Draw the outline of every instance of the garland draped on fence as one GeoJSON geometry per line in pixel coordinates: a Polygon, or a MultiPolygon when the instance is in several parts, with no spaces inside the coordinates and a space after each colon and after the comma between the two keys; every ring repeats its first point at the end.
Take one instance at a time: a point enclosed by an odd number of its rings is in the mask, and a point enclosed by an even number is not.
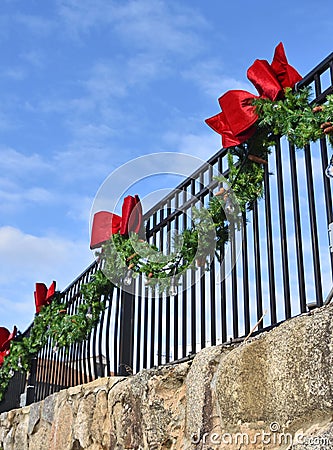
{"type": "Polygon", "coordinates": [[[32,359],[36,357],[38,353],[49,341],[52,342],[54,353],[63,348],[68,349],[71,344],[84,341],[98,322],[100,317],[101,312],[105,309],[105,302],[100,301],[102,297],[111,295],[113,287],[111,283],[101,272],[97,272],[88,283],[82,286],[81,293],[83,296],[84,302],[79,305],[75,314],[68,314],[68,306],[59,292],[55,292],[49,300],[49,303],[41,307],[39,312],[35,316],[34,321],[28,336],[24,336],[19,333],[16,338],[11,341],[10,350],[5,357],[0,370],[0,401],[1,401],[8,387],[9,382],[15,371],[28,372],[31,366],[32,359]]]}
{"type": "Polygon", "coordinates": [[[144,274],[151,286],[159,284],[162,290],[167,287],[173,289],[170,295],[176,295],[175,287],[183,271],[195,265],[195,258],[199,266],[207,259],[213,240],[217,258],[229,237],[229,220],[231,216],[239,224],[240,213],[252,208],[255,201],[264,195],[263,183],[264,173],[271,147],[279,136],[284,136],[297,148],[302,148],[311,142],[328,136],[329,142],[333,146],[332,124],[333,118],[333,95],[329,95],[324,106],[311,103],[311,91],[307,88],[294,91],[295,85],[302,78],[288,62],[281,42],[276,48],[272,64],[258,59],[248,70],[248,76],[259,92],[259,97],[245,91],[228,91],[219,100],[222,112],[206,120],[207,124],[222,136],[222,146],[228,149],[228,159],[229,171],[228,180],[222,177],[217,179],[222,189],[210,200],[207,208],[193,209],[193,226],[183,231],[174,244],[176,251],[171,255],[162,255],[157,248],[140,239],[139,234],[142,216],[141,206],[137,196],[125,199],[122,216],[104,212],[97,217],[95,230],[92,234],[91,248],[100,248],[99,258],[104,260],[104,273],[98,271],[89,282],[80,289],[84,300],[74,315],[68,314],[68,307],[60,293],[55,291],[55,284],[49,293],[46,288],[36,287],[35,299],[37,312],[29,336],[19,334],[11,339],[2,356],[0,370],[0,402],[15,371],[28,371],[32,360],[49,340],[53,341],[54,351],[86,339],[98,321],[106,303],[100,301],[101,297],[111,295],[113,286],[107,275],[112,274],[112,280],[128,283],[139,273],[144,274]],[[136,214],[130,219],[134,209],[136,214]]]}

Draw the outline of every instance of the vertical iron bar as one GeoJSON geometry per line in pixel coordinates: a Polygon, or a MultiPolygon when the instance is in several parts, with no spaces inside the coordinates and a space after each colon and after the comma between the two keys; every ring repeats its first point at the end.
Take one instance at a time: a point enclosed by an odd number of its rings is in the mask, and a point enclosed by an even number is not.
{"type": "Polygon", "coordinates": [[[247,233],[246,212],[242,212],[242,267],[243,289],[243,300],[244,322],[245,334],[248,335],[250,331],[250,311],[249,290],[249,284],[248,269],[249,271],[248,262],[248,248],[247,233]]]}
{"type": "MultiPolygon", "coordinates": [[[[194,354],[196,353],[196,274],[195,269],[191,269],[191,353],[194,354]]],[[[191,195],[195,197],[195,179],[191,178],[191,195]]]]}
{"type": "Polygon", "coordinates": [[[52,394],[57,391],[56,390],[56,383],[55,381],[57,370],[59,354],[59,348],[58,351],[54,353],[53,354],[50,362],[49,371],[49,383],[48,381],[49,387],[49,393],[48,395],[52,394]]]}
{"type": "Polygon", "coordinates": [[[170,297],[171,296],[167,295],[165,300],[166,302],[165,323],[165,363],[168,363],[170,360],[170,325],[171,327],[170,318],[170,297]]]}
{"type": "Polygon", "coordinates": [[[216,283],[215,276],[215,260],[214,256],[211,257],[210,266],[210,302],[211,318],[210,335],[211,345],[214,346],[216,345],[216,304],[215,287],[216,283]]]}
{"type": "Polygon", "coordinates": [[[327,150],[327,146],[326,139],[324,138],[320,140],[321,154],[322,167],[324,187],[325,201],[327,220],[327,225],[333,221],[332,202],[332,197],[331,190],[330,181],[326,175],[325,177],[325,171],[329,163],[328,161],[327,150]]]}
{"type": "MultiPolygon", "coordinates": [[[[182,357],[187,356],[187,292],[188,292],[187,288],[188,270],[182,274],[182,287],[183,285],[182,294],[182,357]]],[[[187,216],[185,211],[183,214],[183,230],[187,229],[187,216]]],[[[183,203],[187,202],[186,201],[186,190],[183,191],[183,203]]]]}
{"type": "MultiPolygon", "coordinates": [[[[105,347],[106,355],[106,376],[111,376],[111,369],[110,348],[110,338],[113,334],[109,333],[110,329],[111,319],[111,315],[113,307],[113,295],[114,291],[113,289],[108,293],[107,300],[108,300],[107,313],[106,326],[105,331],[106,337],[105,342],[106,340],[106,349],[105,347]]],[[[84,347],[83,349],[83,354],[84,352],[84,347]]]]}
{"type": "Polygon", "coordinates": [[[63,388],[68,387],[67,378],[67,360],[64,349],[61,349],[62,360],[61,375],[60,380],[60,384],[62,387],[63,388]]]}
{"type": "MultiPolygon", "coordinates": [[[[263,315],[262,294],[261,271],[261,266],[260,243],[259,225],[258,210],[258,204],[255,200],[253,207],[253,226],[254,248],[255,269],[256,291],[256,298],[257,318],[258,321],[263,315]]],[[[258,327],[258,329],[262,328],[262,321],[258,327]]]]}
{"type": "MultiPolygon", "coordinates": [[[[170,339],[171,333],[170,335],[171,330],[170,315],[170,297],[167,291],[165,302],[166,300],[165,319],[165,361],[166,363],[170,361],[170,339]]],[[[165,253],[167,254],[171,252],[171,223],[168,219],[166,227],[167,233],[166,246],[165,253]]],[[[167,218],[171,212],[171,200],[169,199],[167,203],[167,218]]]]}
{"type": "Polygon", "coordinates": [[[266,241],[268,265],[268,282],[269,286],[270,306],[270,324],[277,324],[276,294],[275,278],[274,261],[274,246],[272,228],[272,215],[271,208],[270,185],[269,176],[268,165],[264,165],[264,181],[265,203],[266,234],[266,241]]]}
{"type": "Polygon", "coordinates": [[[119,363],[118,374],[121,376],[126,376],[132,373],[133,369],[133,324],[134,316],[133,318],[134,306],[134,283],[132,280],[132,284],[122,289],[121,296],[120,322],[119,363]]]}
{"type": "Polygon", "coordinates": [[[35,400],[35,395],[36,377],[37,363],[37,359],[36,357],[32,359],[30,369],[27,386],[26,399],[26,405],[28,405],[32,404],[35,400]]]}
{"type": "MultiPolygon", "coordinates": [[[[216,346],[216,291],[215,287],[216,283],[215,276],[215,255],[213,254],[210,258],[209,269],[210,267],[209,274],[209,285],[210,307],[210,341],[212,346],[216,346]]],[[[213,182],[213,177],[214,173],[212,164],[209,167],[209,183],[213,182]]],[[[211,200],[213,196],[212,190],[210,190],[209,195],[209,200],[211,200]]]]}
{"type": "MultiPolygon", "coordinates": [[[[162,365],[162,359],[163,337],[163,303],[162,292],[159,291],[158,306],[158,348],[157,353],[158,365],[162,365]]],[[[164,248],[164,241],[163,228],[160,228],[159,231],[160,240],[159,244],[159,249],[163,254],[164,248]]],[[[160,222],[162,222],[164,218],[164,206],[163,204],[160,210],[160,222]]]]}
{"type": "Polygon", "coordinates": [[[42,354],[42,351],[40,351],[37,356],[37,361],[36,376],[36,380],[35,397],[38,402],[40,397],[41,381],[40,383],[41,378],[42,362],[39,356],[40,355],[42,354]]]}
{"type": "Polygon", "coordinates": [[[155,359],[155,324],[156,304],[156,288],[154,288],[153,291],[151,301],[151,319],[150,317],[151,322],[150,333],[150,367],[152,367],[156,364],[154,363],[155,359]]]}
{"type": "Polygon", "coordinates": [[[140,281],[136,279],[132,282],[133,287],[132,304],[132,313],[131,311],[132,317],[132,329],[130,346],[131,350],[131,357],[132,365],[130,366],[130,370],[129,374],[133,374],[134,372],[134,342],[135,338],[134,333],[134,324],[135,316],[136,304],[136,300],[135,302],[136,297],[135,293],[137,288],[137,281],[140,281]]]}
{"type": "MultiPolygon", "coordinates": [[[[75,367],[76,373],[76,382],[79,386],[80,385],[84,382],[83,381],[81,366],[82,350],[82,343],[80,342],[81,343],[77,343],[76,362],[76,369],[75,367]]],[[[58,366],[58,361],[57,364],[58,366]]]]}
{"type": "MultiPolygon", "coordinates": [[[[205,267],[199,267],[200,285],[200,326],[201,334],[200,332],[201,344],[201,349],[206,347],[206,319],[207,321],[206,314],[206,288],[205,271],[205,267]]],[[[204,175],[202,172],[200,175],[200,190],[204,185],[204,175]]],[[[201,204],[200,207],[204,207],[205,198],[201,196],[200,201],[201,204]]]]}
{"type": "Polygon", "coordinates": [[[83,341],[82,356],[82,362],[83,378],[83,382],[84,384],[88,382],[87,367],[86,361],[87,357],[86,358],[87,350],[87,339],[85,339],[84,343],[83,341]]]}
{"type": "Polygon", "coordinates": [[[138,313],[137,314],[137,326],[135,340],[136,338],[136,372],[140,372],[141,356],[141,340],[142,318],[142,289],[144,289],[144,285],[142,288],[143,278],[141,275],[138,280],[138,288],[137,309],[138,313]]]}
{"type": "MultiPolygon", "coordinates": [[[[323,179],[324,190],[325,202],[327,222],[327,226],[333,222],[332,199],[332,195],[330,181],[326,175],[325,176],[325,171],[328,165],[327,145],[325,137],[320,140],[321,156],[322,165],[323,179]]],[[[333,254],[331,251],[330,253],[331,271],[333,276],[333,254]]]]}
{"type": "Polygon", "coordinates": [[[315,89],[315,94],[317,98],[321,93],[321,84],[320,75],[321,74],[317,73],[314,75],[315,89]]]}
{"type": "Polygon", "coordinates": [[[294,221],[295,236],[296,252],[297,262],[298,280],[298,284],[300,304],[300,309],[302,313],[307,311],[306,300],[305,278],[304,275],[305,270],[304,268],[303,249],[300,211],[299,198],[298,181],[296,164],[295,149],[293,145],[289,144],[290,164],[291,172],[292,194],[293,201],[294,221]]]}
{"type": "Polygon", "coordinates": [[[201,339],[201,349],[206,347],[206,310],[205,305],[206,301],[205,282],[205,268],[200,267],[199,269],[200,277],[200,319],[201,325],[200,323],[201,333],[200,335],[201,339]]]}
{"type": "MultiPolygon", "coordinates": [[[[179,310],[178,306],[179,298],[178,292],[177,294],[174,298],[173,305],[174,303],[174,331],[173,333],[174,337],[173,356],[173,360],[177,360],[178,358],[178,342],[179,338],[178,331],[178,318],[179,310]]],[[[177,191],[175,194],[175,210],[177,211],[179,207],[179,194],[177,191]]],[[[177,215],[175,219],[175,233],[177,233],[178,235],[179,223],[179,216],[177,215]]]]}
{"type": "Polygon", "coordinates": [[[289,276],[288,252],[287,245],[286,219],[285,212],[285,204],[283,182],[282,163],[282,159],[281,152],[282,152],[280,139],[276,139],[276,147],[275,151],[276,157],[277,184],[278,188],[279,217],[280,225],[280,236],[282,259],[283,284],[284,294],[285,316],[286,319],[291,317],[290,287],[289,276]]]}
{"type": "Polygon", "coordinates": [[[226,283],[225,279],[226,275],[225,270],[225,248],[224,246],[221,253],[220,274],[220,284],[221,306],[221,335],[222,343],[228,342],[227,341],[227,319],[226,296],[226,283]]]}
{"type": "Polygon", "coordinates": [[[319,253],[318,234],[316,216],[315,206],[314,189],[313,176],[310,149],[310,145],[306,145],[304,149],[305,153],[306,175],[307,181],[308,198],[310,221],[312,247],[313,263],[314,277],[315,281],[316,301],[318,306],[321,306],[323,303],[322,292],[321,273],[319,253]]]}
{"type": "Polygon", "coordinates": [[[60,390],[60,380],[62,368],[62,351],[58,351],[56,361],[56,367],[57,369],[55,375],[54,373],[54,378],[53,385],[54,383],[53,390],[56,392],[60,390]]]}
{"type": "MultiPolygon", "coordinates": [[[[74,386],[73,385],[73,374],[72,363],[74,359],[73,352],[73,345],[70,345],[68,351],[66,355],[67,363],[67,379],[68,387],[74,386]]],[[[70,300],[73,296],[73,292],[74,288],[73,285],[71,289],[70,289],[68,297],[69,297],[69,308],[67,308],[67,311],[69,311],[70,316],[75,314],[73,303],[74,302],[70,300]]]]}
{"type": "MultiPolygon", "coordinates": [[[[103,310],[100,315],[99,323],[96,325],[96,329],[98,326],[98,352],[99,372],[98,377],[102,376],[102,378],[105,374],[100,375],[101,371],[104,367],[103,354],[103,347],[102,342],[103,338],[104,326],[103,328],[105,315],[105,310],[103,310]]],[[[104,295],[103,298],[100,298],[100,301],[104,303],[106,302],[106,298],[104,295]]]]}
{"type": "MultiPolygon", "coordinates": [[[[206,342],[206,287],[205,272],[205,268],[200,267],[198,272],[200,279],[200,294],[199,292],[200,298],[200,339],[201,349],[206,347],[206,342]]],[[[200,189],[204,188],[204,172],[201,172],[199,179],[200,181],[200,189]]],[[[200,196],[200,203],[201,203],[200,207],[204,207],[205,198],[200,196]]]]}
{"type": "MultiPolygon", "coordinates": [[[[73,386],[75,386],[79,384],[78,371],[79,373],[79,352],[80,344],[76,343],[74,344],[73,345],[73,351],[74,351],[73,355],[72,364],[73,382],[73,386]]],[[[77,312],[77,308],[80,303],[80,299],[77,296],[79,289],[79,285],[77,282],[75,292],[75,313],[77,312]]],[[[53,360],[55,359],[54,357],[53,360]]]]}
{"type": "Polygon", "coordinates": [[[46,396],[46,380],[48,379],[46,366],[48,359],[48,355],[49,347],[47,344],[38,352],[37,359],[37,366],[39,366],[39,369],[37,374],[36,375],[36,399],[41,400],[45,398],[46,396]]]}
{"type": "Polygon", "coordinates": [[[235,230],[233,224],[231,224],[230,229],[230,243],[231,273],[232,295],[232,310],[233,334],[233,338],[239,338],[239,327],[238,304],[238,294],[237,283],[236,260],[236,251],[235,230]]]}
{"type": "Polygon", "coordinates": [[[195,269],[191,269],[191,287],[190,291],[191,305],[191,354],[195,354],[196,352],[196,289],[195,282],[196,284],[195,275],[195,269]]]}
{"type": "Polygon", "coordinates": [[[144,322],[143,341],[143,363],[142,361],[143,368],[147,368],[148,348],[148,298],[147,294],[145,294],[144,303],[144,322]]]}
{"type": "MultiPolygon", "coordinates": [[[[155,363],[154,364],[155,358],[155,326],[156,304],[156,294],[157,290],[155,286],[154,288],[152,288],[151,306],[150,331],[150,367],[153,367],[155,363]]],[[[153,226],[155,229],[157,222],[157,213],[156,211],[153,215],[153,226]]],[[[155,230],[152,237],[153,243],[155,246],[156,244],[156,232],[155,230]]]]}
{"type": "Polygon", "coordinates": [[[44,398],[50,394],[50,362],[52,357],[53,351],[52,343],[51,339],[48,339],[48,341],[46,345],[47,350],[46,353],[46,358],[44,361],[44,371],[43,390],[43,394],[42,394],[44,398]]]}
{"type": "Polygon", "coordinates": [[[159,293],[158,302],[158,338],[157,359],[157,364],[160,365],[162,364],[162,341],[163,333],[162,335],[163,329],[163,324],[162,320],[163,316],[163,300],[161,294],[162,293],[159,293]]]}
{"type": "Polygon", "coordinates": [[[120,313],[121,292],[122,294],[120,287],[116,288],[116,303],[115,318],[114,335],[113,342],[114,346],[113,350],[114,354],[114,369],[115,375],[119,376],[118,370],[119,352],[120,354],[119,338],[118,333],[119,335],[120,313]]]}

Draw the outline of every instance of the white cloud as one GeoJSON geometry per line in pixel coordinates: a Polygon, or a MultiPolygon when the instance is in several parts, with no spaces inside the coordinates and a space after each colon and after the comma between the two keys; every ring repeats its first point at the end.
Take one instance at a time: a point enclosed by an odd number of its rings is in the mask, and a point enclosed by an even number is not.
{"type": "Polygon", "coordinates": [[[191,55],[196,54],[203,48],[203,42],[194,31],[205,26],[205,20],[192,8],[185,7],[175,3],[173,4],[162,1],[151,2],[146,0],[140,1],[131,1],[121,5],[115,12],[116,20],[115,27],[125,41],[130,42],[137,47],[150,52],[169,53],[180,54],[186,58],[191,55]]]}
{"type": "Polygon", "coordinates": [[[169,52],[187,57],[191,54],[196,53],[203,48],[203,43],[194,30],[201,29],[206,26],[206,20],[192,7],[187,7],[176,3],[172,3],[161,0],[152,1],[148,0],[142,0],[118,2],[112,1],[106,2],[102,0],[58,0],[58,11],[59,15],[66,25],[67,31],[73,38],[79,38],[80,34],[88,32],[95,27],[101,27],[106,25],[116,31],[123,40],[138,49],[148,52],[159,53],[169,52]]]}
{"type": "Polygon", "coordinates": [[[8,289],[8,296],[0,295],[0,326],[4,326],[11,330],[12,330],[14,325],[22,332],[25,331],[33,320],[35,310],[34,304],[33,289],[29,296],[27,293],[23,294],[17,289],[15,293],[8,289]]]}
{"type": "Polygon", "coordinates": [[[211,97],[216,98],[220,97],[222,94],[231,89],[237,89],[246,90],[255,94],[257,94],[257,92],[251,83],[244,78],[244,80],[238,80],[227,75],[224,71],[220,60],[208,59],[204,59],[198,62],[193,66],[186,70],[182,71],[182,76],[187,80],[193,81],[202,90],[211,97]]]}
{"type": "Polygon", "coordinates": [[[36,203],[41,205],[58,201],[60,195],[52,192],[51,188],[43,186],[54,172],[52,164],[46,161],[38,154],[26,155],[11,148],[1,148],[0,169],[1,169],[0,184],[0,204],[2,211],[12,211],[25,205],[31,203],[36,203]]]}
{"type": "Polygon", "coordinates": [[[124,69],[121,65],[111,61],[107,62],[98,62],[93,68],[91,77],[87,80],[86,85],[88,91],[92,94],[95,99],[104,100],[110,96],[117,97],[123,97],[127,92],[127,81],[124,77],[124,69]]]}
{"type": "Polygon", "coordinates": [[[128,60],[127,68],[128,72],[128,78],[131,85],[144,84],[148,81],[165,76],[168,73],[170,73],[170,68],[166,66],[165,61],[162,55],[155,54],[154,56],[150,55],[146,53],[138,53],[128,60]]]}
{"type": "Polygon", "coordinates": [[[73,263],[79,258],[85,259],[85,253],[86,243],[69,241],[59,236],[36,236],[31,234],[27,234],[18,229],[13,227],[6,226],[0,228],[0,253],[2,261],[7,261],[3,268],[0,277],[3,282],[11,279],[21,275],[13,272],[13,268],[22,270],[21,276],[25,276],[33,274],[36,278],[49,278],[55,271],[63,277],[69,269],[73,274],[73,263]],[[6,276],[3,275],[6,271],[6,276]]]}
{"type": "Polygon", "coordinates": [[[7,189],[0,189],[0,201],[1,209],[11,210],[17,208],[18,204],[24,204],[28,202],[40,204],[47,204],[53,202],[57,200],[57,196],[56,196],[46,189],[39,187],[25,188],[21,188],[15,185],[15,188],[7,189]]]}
{"type": "Polygon", "coordinates": [[[74,36],[76,33],[88,31],[92,27],[102,23],[109,22],[112,18],[113,5],[111,1],[107,4],[102,0],[57,0],[58,14],[67,26],[67,31],[74,36]]]}
{"type": "Polygon", "coordinates": [[[176,132],[171,131],[164,135],[164,141],[171,145],[175,146],[179,152],[191,155],[199,158],[205,161],[217,152],[221,147],[221,140],[220,136],[216,133],[210,133],[210,132],[203,134],[176,132]]]}
{"type": "Polygon", "coordinates": [[[13,321],[20,324],[28,325],[32,319],[34,310],[33,293],[36,282],[44,282],[48,285],[53,280],[57,280],[57,289],[62,290],[92,262],[93,256],[88,247],[87,242],[78,242],[70,241],[56,235],[37,236],[25,233],[17,228],[5,226],[0,228],[0,257],[3,262],[0,277],[1,288],[0,303],[0,315],[2,323],[13,321]],[[32,311],[30,316],[26,316],[28,311],[32,311]]]}
{"type": "Polygon", "coordinates": [[[110,139],[115,133],[111,126],[101,123],[85,123],[82,121],[80,122],[73,122],[73,133],[80,141],[85,143],[85,145],[89,144],[98,146],[98,142],[103,142],[110,139]]]}

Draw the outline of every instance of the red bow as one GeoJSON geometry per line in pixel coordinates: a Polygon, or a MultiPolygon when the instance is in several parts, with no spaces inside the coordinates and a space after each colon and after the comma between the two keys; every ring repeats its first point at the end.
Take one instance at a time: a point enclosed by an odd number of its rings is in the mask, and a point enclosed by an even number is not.
{"type": "MultiPolygon", "coordinates": [[[[222,112],[206,120],[206,122],[211,128],[222,136],[222,145],[225,148],[241,144],[251,137],[255,133],[256,129],[255,124],[258,118],[255,111],[255,107],[251,105],[253,99],[258,97],[246,91],[238,90],[230,90],[219,98],[219,102],[222,112]]],[[[265,60],[256,60],[248,70],[247,73],[248,78],[254,85],[259,93],[260,97],[267,98],[274,101],[284,97],[284,88],[288,87],[293,88],[297,82],[301,80],[302,76],[288,63],[282,42],[275,48],[275,52],[271,65],[265,60]]]]}
{"type": "Polygon", "coordinates": [[[47,304],[50,304],[52,298],[55,293],[56,286],[56,282],[54,281],[53,281],[48,289],[44,283],[36,283],[35,288],[36,286],[36,290],[34,292],[35,303],[36,309],[36,313],[39,313],[43,306],[47,304]]]}
{"type": "Polygon", "coordinates": [[[105,242],[114,234],[120,232],[121,235],[127,236],[131,232],[138,233],[141,227],[142,219],[142,209],[139,197],[136,194],[135,197],[131,196],[127,196],[124,200],[122,208],[122,215],[121,217],[113,213],[106,211],[100,211],[94,214],[91,237],[90,248],[93,249],[101,246],[105,242]]]}
{"type": "Polygon", "coordinates": [[[17,331],[17,329],[15,325],[11,334],[7,328],[3,327],[0,327],[0,367],[2,366],[4,362],[4,358],[9,355],[10,351],[10,345],[11,341],[15,338],[17,331]]]}

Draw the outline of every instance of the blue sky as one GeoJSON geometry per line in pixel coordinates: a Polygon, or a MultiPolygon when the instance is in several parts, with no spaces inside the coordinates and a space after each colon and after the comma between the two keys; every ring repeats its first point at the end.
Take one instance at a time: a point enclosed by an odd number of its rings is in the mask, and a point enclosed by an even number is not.
{"type": "Polygon", "coordinates": [[[61,291],[94,259],[89,248],[90,210],[99,187],[111,172],[136,157],[158,152],[182,152],[206,159],[220,148],[220,137],[205,125],[204,120],[218,112],[217,98],[227,90],[236,88],[254,90],[246,78],[246,70],[256,58],[271,60],[275,46],[282,40],[290,63],[304,76],[332,51],[332,6],[330,1],[302,1],[258,2],[209,0],[133,0],[1,0],[0,7],[0,241],[0,324],[11,328],[15,324],[23,331],[33,319],[34,311],[33,291],[35,282],[40,281],[49,285],[54,278],[61,291]]]}

